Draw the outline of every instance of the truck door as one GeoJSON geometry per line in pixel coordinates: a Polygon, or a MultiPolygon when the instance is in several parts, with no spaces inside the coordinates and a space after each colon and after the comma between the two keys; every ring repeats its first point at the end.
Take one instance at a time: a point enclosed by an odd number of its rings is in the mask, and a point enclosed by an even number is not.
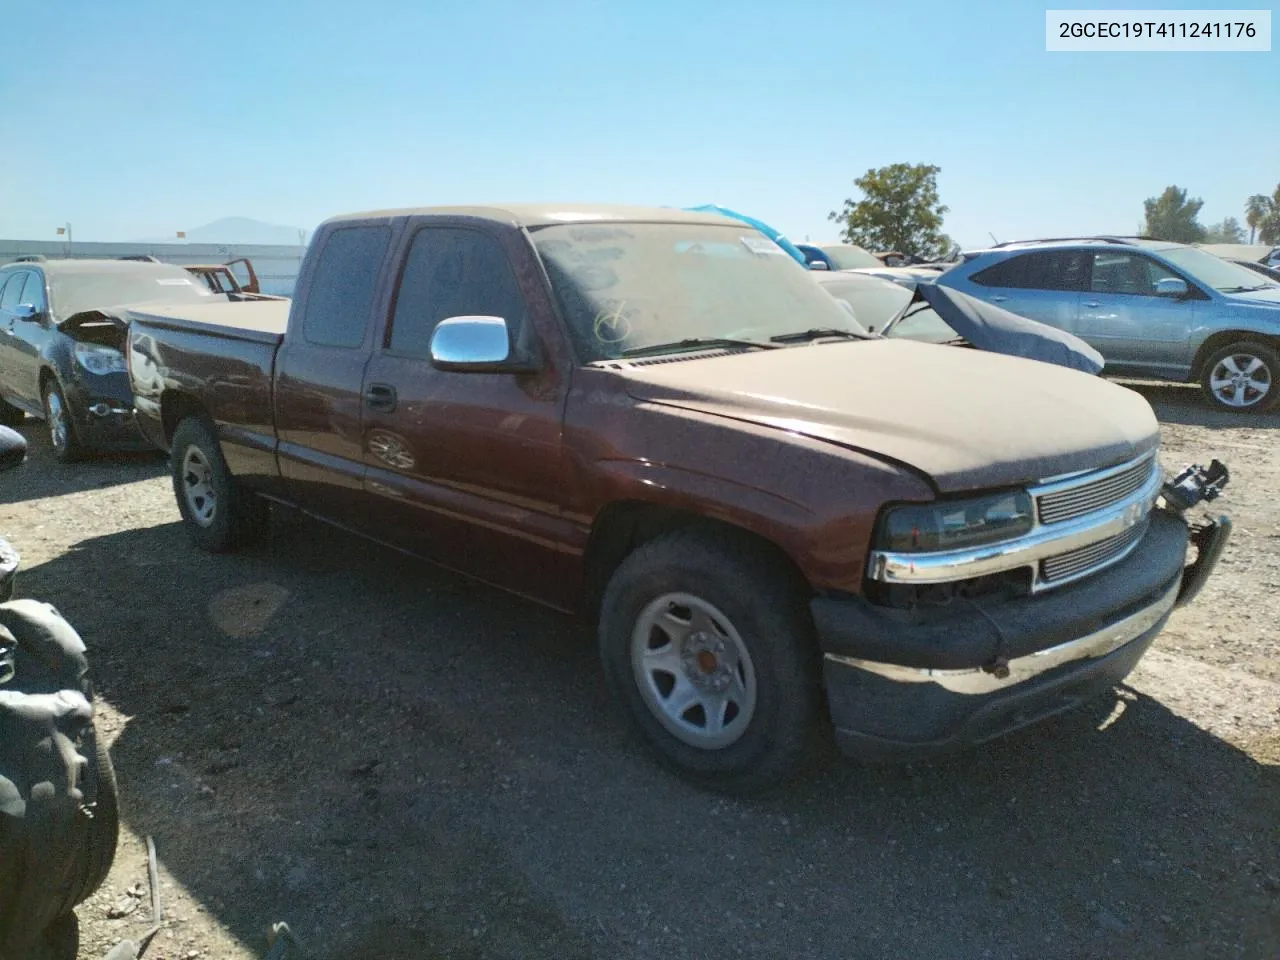
{"type": "Polygon", "coordinates": [[[545,363],[537,373],[441,371],[430,362],[429,343],[437,322],[452,316],[499,316],[506,320],[514,342],[545,357],[548,353],[535,330],[527,290],[522,290],[509,256],[525,250],[510,234],[506,247],[496,234],[477,226],[440,225],[421,220],[411,228],[386,327],[366,371],[364,429],[369,511],[383,539],[501,586],[563,606],[575,587],[567,560],[581,534],[560,515],[569,477],[562,442],[562,415],[569,367],[545,363]]]}
{"type": "Polygon", "coordinates": [[[298,285],[303,298],[296,300],[288,332],[276,360],[274,404],[280,467],[289,495],[298,505],[327,519],[348,524],[358,517],[363,496],[362,385],[371,350],[374,302],[394,231],[386,222],[339,227],[325,237],[309,276],[298,285]]]}

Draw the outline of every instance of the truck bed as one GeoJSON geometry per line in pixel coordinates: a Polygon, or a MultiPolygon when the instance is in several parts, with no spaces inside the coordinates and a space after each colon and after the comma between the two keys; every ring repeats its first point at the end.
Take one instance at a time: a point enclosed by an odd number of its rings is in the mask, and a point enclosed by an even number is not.
{"type": "Polygon", "coordinates": [[[148,327],[257,342],[274,346],[281,342],[286,328],[291,300],[264,300],[260,301],[232,302],[223,301],[206,304],[178,304],[131,308],[127,311],[130,323],[138,323],[148,327]]]}

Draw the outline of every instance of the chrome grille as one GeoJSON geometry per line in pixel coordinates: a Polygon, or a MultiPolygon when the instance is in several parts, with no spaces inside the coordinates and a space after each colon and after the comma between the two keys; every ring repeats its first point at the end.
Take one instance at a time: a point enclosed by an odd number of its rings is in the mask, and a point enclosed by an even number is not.
{"type": "Polygon", "coordinates": [[[1087,573],[1091,573],[1121,558],[1140,541],[1149,524],[1145,521],[1119,534],[1074,550],[1041,560],[1040,579],[1047,584],[1057,584],[1087,573]]]}
{"type": "Polygon", "coordinates": [[[1036,497],[1037,512],[1040,523],[1049,524],[1067,521],[1106,508],[1123,500],[1143,487],[1159,467],[1152,455],[1143,459],[1137,463],[1093,480],[1084,478],[1076,485],[1041,494],[1036,497]]]}

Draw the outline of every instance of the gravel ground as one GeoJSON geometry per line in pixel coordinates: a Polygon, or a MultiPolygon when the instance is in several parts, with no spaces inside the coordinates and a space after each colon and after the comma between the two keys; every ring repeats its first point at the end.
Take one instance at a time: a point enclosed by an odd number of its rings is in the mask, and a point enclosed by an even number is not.
{"type": "Polygon", "coordinates": [[[1280,955],[1280,520],[1279,416],[1237,418],[1208,411],[1190,389],[1145,386],[1163,421],[1166,467],[1220,456],[1234,472],[1223,506],[1237,527],[1220,570],[1193,607],[1180,611],[1124,689],[1094,705],[961,757],[930,765],[868,767],[834,759],[776,796],[740,802],[705,795],[659,771],[630,739],[605,696],[589,631],[567,619],[296,517],[278,516],[267,545],[243,556],[208,557],[187,546],[162,461],[150,456],[106,458],[67,468],[52,463],[37,423],[27,422],[33,453],[24,469],[0,479],[0,528],[25,554],[19,593],[52,600],[86,637],[122,787],[126,834],[107,886],[80,910],[84,958],[100,958],[111,944],[151,927],[150,906],[126,892],[146,880],[145,835],[155,838],[161,865],[164,925],[146,960],[262,957],[270,923],[286,920],[314,958],[645,958],[649,957],[1274,958],[1280,955]]]}

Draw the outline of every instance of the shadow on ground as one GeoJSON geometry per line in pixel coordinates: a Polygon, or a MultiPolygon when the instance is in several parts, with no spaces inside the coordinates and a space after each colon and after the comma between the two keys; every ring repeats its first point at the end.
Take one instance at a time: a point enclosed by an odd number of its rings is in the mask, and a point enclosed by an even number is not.
{"type": "Polygon", "coordinates": [[[28,417],[18,431],[28,440],[29,449],[27,462],[20,469],[0,475],[0,505],[17,503],[104,488],[156,477],[167,470],[167,460],[159,451],[147,451],[122,453],[104,452],[88,453],[82,460],[70,465],[60,464],[52,458],[43,422],[28,417]]]}
{"type": "Polygon", "coordinates": [[[23,593],[53,599],[87,639],[102,695],[131,719],[114,748],[128,821],[154,837],[171,871],[245,943],[259,943],[265,925],[284,918],[321,957],[648,957],[652,956],[1257,957],[1273,955],[1279,942],[1280,776],[1150,700],[1126,692],[1113,723],[1114,699],[946,763],[877,769],[833,760],[774,796],[750,801],[727,800],[694,790],[657,769],[628,737],[604,694],[589,633],[575,622],[287,514],[276,521],[269,544],[245,555],[211,557],[190,549],[177,523],[95,538],[23,575],[23,593]]]}
{"type": "Polygon", "coordinates": [[[1234,412],[1212,406],[1196,385],[1126,380],[1116,381],[1143,395],[1152,406],[1160,422],[1214,428],[1244,428],[1274,429],[1280,426],[1280,409],[1269,412],[1234,412]]]}

